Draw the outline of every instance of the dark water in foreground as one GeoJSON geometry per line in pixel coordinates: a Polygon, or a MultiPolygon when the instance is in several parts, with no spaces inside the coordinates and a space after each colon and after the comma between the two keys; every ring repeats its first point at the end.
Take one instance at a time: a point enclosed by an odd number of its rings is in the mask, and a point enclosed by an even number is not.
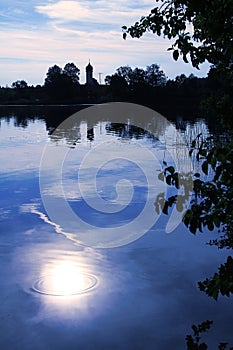
{"type": "MultiPolygon", "coordinates": [[[[156,194],[161,190],[157,177],[161,162],[166,156],[166,142],[162,142],[165,134],[169,138],[174,126],[156,125],[155,137],[144,130],[151,130],[151,120],[140,128],[132,127],[130,118],[119,124],[96,118],[91,125],[88,120],[78,120],[77,128],[68,131],[61,128],[57,134],[52,133],[62,117],[68,117],[74,110],[64,108],[40,110],[9,108],[0,110],[0,153],[1,157],[0,170],[0,298],[1,302],[0,317],[0,349],[20,350],[81,349],[99,350],[110,349],[185,350],[185,335],[191,333],[191,325],[210,319],[214,321],[213,327],[204,338],[213,350],[221,340],[233,343],[232,330],[232,300],[220,297],[217,303],[198,290],[197,281],[202,280],[214,273],[228,254],[204,243],[216,236],[216,232],[193,236],[180,223],[170,235],[165,232],[168,218],[161,215],[148,232],[130,243],[113,248],[97,248],[84,246],[78,242],[89,233],[86,223],[96,228],[96,232],[110,229],[120,232],[145,208],[145,203],[150,197],[145,174],[154,172],[156,194]],[[59,212],[56,204],[64,194],[70,208],[86,224],[79,229],[60,225],[49,218],[41,198],[39,176],[41,158],[46,144],[50,145],[52,150],[66,150],[62,177],[63,195],[55,174],[48,172],[43,193],[54,202],[55,209],[59,212]],[[97,192],[107,206],[99,211],[92,208],[99,204],[92,192],[94,163],[82,163],[83,159],[99,149],[98,160],[106,159],[111,145],[111,152],[117,156],[101,164],[97,173],[97,192]],[[146,170],[143,162],[142,170],[134,160],[141,158],[137,147],[145,147],[157,155],[158,160],[155,165],[148,161],[146,170]],[[113,205],[120,205],[116,213],[113,205]],[[133,192],[129,186],[128,181],[132,182],[133,192]],[[136,153],[136,159],[130,159],[136,153]],[[104,144],[105,148],[97,148],[104,144]],[[121,159],[118,150],[122,152],[121,159]],[[81,166],[82,171],[78,181],[81,166]]],[[[208,134],[208,127],[202,119],[192,123],[182,123],[182,132],[187,142],[200,131],[208,134]]],[[[135,233],[141,224],[135,221],[135,233]]],[[[148,211],[154,211],[153,206],[148,206],[148,211]]],[[[183,154],[180,147],[179,154],[183,154]]]]}

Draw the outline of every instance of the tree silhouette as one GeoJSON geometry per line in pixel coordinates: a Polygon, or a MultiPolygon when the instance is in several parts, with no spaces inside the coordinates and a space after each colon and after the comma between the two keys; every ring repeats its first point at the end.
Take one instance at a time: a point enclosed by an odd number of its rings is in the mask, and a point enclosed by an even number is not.
{"type": "Polygon", "coordinates": [[[62,78],[62,68],[57,65],[53,65],[55,66],[49,67],[45,81],[45,84],[43,84],[47,87],[54,85],[59,84],[62,78]]]}
{"type": "Polygon", "coordinates": [[[79,80],[80,70],[74,63],[67,63],[64,67],[64,68],[62,72],[65,76],[69,77],[71,81],[75,84],[79,84],[79,80]]]}
{"type": "Polygon", "coordinates": [[[22,80],[18,80],[12,83],[12,87],[18,89],[24,89],[28,87],[28,85],[26,81],[22,80]]]}
{"type": "Polygon", "coordinates": [[[48,91],[48,95],[53,99],[58,100],[66,99],[74,97],[76,93],[76,88],[79,84],[79,78],[80,70],[76,67],[74,63],[67,63],[63,69],[57,65],[52,66],[48,70],[45,81],[44,86],[48,91]]]}
{"type": "Polygon", "coordinates": [[[159,65],[155,64],[151,64],[151,65],[146,67],[145,76],[145,80],[147,84],[153,87],[160,86],[165,86],[165,85],[167,81],[166,77],[163,71],[161,70],[160,69],[159,65]]]}
{"type": "Polygon", "coordinates": [[[141,68],[137,67],[133,69],[129,66],[124,66],[117,68],[116,72],[115,74],[111,76],[107,76],[105,80],[106,83],[109,84],[111,83],[111,80],[114,76],[115,82],[117,76],[121,78],[122,79],[118,79],[119,83],[124,81],[125,82],[130,86],[132,86],[142,84],[147,85],[152,87],[163,86],[166,84],[166,77],[164,73],[157,64],[153,64],[151,65],[146,67],[146,69],[141,68]]]}

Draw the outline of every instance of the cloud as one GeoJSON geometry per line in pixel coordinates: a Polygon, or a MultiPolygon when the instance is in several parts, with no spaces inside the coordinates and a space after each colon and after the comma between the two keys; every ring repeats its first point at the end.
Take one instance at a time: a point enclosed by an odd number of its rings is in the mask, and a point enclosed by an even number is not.
{"type": "Polygon", "coordinates": [[[82,5],[77,2],[73,1],[59,1],[59,2],[52,4],[37,6],[35,7],[38,12],[45,15],[50,18],[55,19],[59,19],[63,21],[72,21],[77,20],[77,18],[85,18],[89,17],[90,11],[86,6],[82,4],[82,5]]]}
{"type": "MultiPolygon", "coordinates": [[[[52,4],[42,5],[35,6],[37,12],[46,16],[51,19],[56,20],[63,23],[72,22],[99,24],[117,25],[120,27],[126,23],[130,23],[135,20],[139,18],[144,14],[142,11],[142,7],[135,9],[134,2],[130,1],[126,3],[126,2],[121,0],[115,1],[98,0],[96,1],[79,1],[79,2],[70,0],[66,1],[62,0],[52,4]]],[[[143,2],[148,4],[146,14],[152,6],[152,1],[143,2]]]]}

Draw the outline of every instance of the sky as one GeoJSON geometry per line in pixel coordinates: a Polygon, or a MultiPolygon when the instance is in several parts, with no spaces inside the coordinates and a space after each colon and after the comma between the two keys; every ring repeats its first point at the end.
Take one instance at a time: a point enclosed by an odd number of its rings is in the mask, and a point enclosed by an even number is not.
{"type": "Polygon", "coordinates": [[[180,60],[176,63],[172,58],[171,53],[166,49],[172,45],[169,41],[149,33],[139,39],[130,38],[123,40],[121,27],[125,25],[130,26],[143,15],[147,15],[154,6],[156,0],[142,0],[138,1],[132,0],[11,0],[0,2],[0,45],[1,49],[0,58],[0,86],[11,86],[12,82],[23,79],[30,85],[43,84],[48,68],[56,64],[62,67],[69,62],[74,62],[80,70],[80,83],[85,82],[85,67],[90,60],[94,68],[94,77],[103,83],[106,75],[113,74],[118,67],[128,65],[132,67],[139,67],[144,68],[153,63],[157,63],[169,79],[183,73],[187,75],[206,76],[209,69],[209,64],[203,64],[199,71],[180,60]]]}

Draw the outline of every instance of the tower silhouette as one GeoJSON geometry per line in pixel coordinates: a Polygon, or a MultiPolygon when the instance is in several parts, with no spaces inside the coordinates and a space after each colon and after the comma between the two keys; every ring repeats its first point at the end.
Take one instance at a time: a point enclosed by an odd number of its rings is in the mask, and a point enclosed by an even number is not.
{"type": "Polygon", "coordinates": [[[87,66],[86,67],[86,84],[89,85],[93,85],[93,68],[91,64],[90,63],[90,59],[89,62],[87,66]]]}

